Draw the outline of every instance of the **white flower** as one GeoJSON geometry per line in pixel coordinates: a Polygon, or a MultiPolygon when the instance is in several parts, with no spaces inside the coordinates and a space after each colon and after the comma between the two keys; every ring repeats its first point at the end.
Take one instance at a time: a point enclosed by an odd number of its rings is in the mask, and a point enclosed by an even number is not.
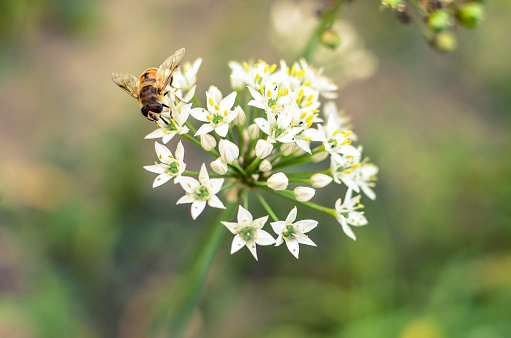
{"type": "Polygon", "coordinates": [[[304,244],[312,246],[316,246],[316,244],[305,234],[313,229],[317,226],[318,222],[314,220],[303,220],[296,222],[295,221],[297,214],[297,209],[295,206],[288,215],[285,221],[272,222],[271,225],[275,233],[279,235],[276,241],[276,246],[278,246],[284,242],[285,242],[289,251],[298,259],[299,257],[299,244],[304,244]]]}
{"type": "Polygon", "coordinates": [[[229,124],[236,118],[238,111],[236,110],[231,110],[235,100],[237,93],[233,92],[226,97],[221,99],[221,93],[214,87],[207,92],[207,109],[195,110],[191,111],[192,116],[199,121],[206,122],[197,131],[194,135],[202,135],[210,132],[214,130],[219,136],[224,137],[227,135],[229,128],[229,124]],[[218,103],[220,99],[222,100],[218,103]]]}
{"type": "Polygon", "coordinates": [[[360,204],[359,196],[351,198],[352,190],[348,188],[345,199],[343,204],[340,198],[336,201],[335,205],[336,213],[336,218],[341,225],[345,233],[350,237],[355,240],[356,238],[353,232],[347,224],[358,226],[362,226],[367,224],[368,222],[363,213],[355,210],[365,207],[360,204]]]}
{"type": "Polygon", "coordinates": [[[322,188],[326,186],[332,182],[333,178],[330,176],[323,174],[318,174],[320,173],[312,175],[311,180],[311,185],[315,188],[322,188]]]}
{"type": "Polygon", "coordinates": [[[354,156],[360,156],[360,151],[351,145],[351,139],[348,138],[351,134],[351,131],[344,131],[339,128],[338,122],[334,114],[330,114],[328,121],[325,127],[318,125],[318,130],[321,135],[324,146],[326,151],[340,164],[345,164],[341,154],[345,155],[354,156]]]}
{"type": "Polygon", "coordinates": [[[314,197],[315,193],[315,189],[308,187],[298,186],[300,187],[295,188],[294,191],[295,196],[298,201],[303,202],[308,201],[314,197]]]}
{"type": "Polygon", "coordinates": [[[203,134],[205,135],[200,135],[200,139],[201,145],[206,151],[209,151],[216,147],[216,140],[214,136],[207,134],[203,134]]]}
{"type": "Polygon", "coordinates": [[[277,191],[284,190],[287,188],[289,181],[287,177],[284,173],[280,172],[275,174],[274,174],[268,178],[267,183],[268,187],[272,189],[277,191]]]}
{"type": "Polygon", "coordinates": [[[217,159],[211,162],[210,165],[214,172],[220,175],[222,175],[226,174],[228,170],[228,166],[226,162],[221,158],[217,158],[217,159]]]}
{"type": "Polygon", "coordinates": [[[237,145],[232,142],[225,139],[221,139],[219,142],[219,149],[220,155],[223,160],[224,161],[229,164],[235,161],[239,156],[239,149],[237,145]]]}
{"type": "Polygon", "coordinates": [[[177,204],[192,203],[191,208],[191,214],[193,219],[196,219],[202,212],[207,204],[212,207],[216,208],[225,209],[225,207],[221,201],[216,195],[220,190],[223,184],[224,180],[223,178],[218,178],[210,179],[206,168],[205,164],[202,164],[198,181],[192,177],[182,176],[180,182],[181,187],[185,190],[186,194],[177,201],[177,204]]]}
{"type": "Polygon", "coordinates": [[[259,136],[260,130],[256,123],[252,124],[247,128],[247,132],[250,139],[254,140],[258,138],[259,136]]]}
{"type": "Polygon", "coordinates": [[[237,222],[228,222],[224,221],[220,222],[232,233],[235,234],[231,247],[231,254],[232,254],[238,251],[246,245],[249,250],[257,261],[257,258],[256,244],[264,246],[272,245],[275,243],[275,239],[267,232],[261,229],[268,220],[268,216],[266,216],[253,220],[252,214],[241,206],[239,206],[237,217],[237,222]]]}
{"type": "Polygon", "coordinates": [[[242,126],[245,124],[246,120],[246,115],[243,109],[238,105],[235,109],[237,112],[236,118],[233,121],[234,124],[238,126],[242,126]]]}
{"type": "Polygon", "coordinates": [[[271,162],[265,159],[260,163],[259,168],[259,170],[263,172],[267,172],[271,170],[272,168],[271,162]]]}
{"type": "Polygon", "coordinates": [[[270,155],[273,149],[273,145],[272,143],[267,141],[268,140],[259,139],[256,144],[255,150],[256,154],[257,157],[263,159],[270,155]]]}
{"type": "Polygon", "coordinates": [[[180,88],[184,91],[188,91],[195,86],[196,80],[196,76],[200,67],[202,60],[201,58],[197,58],[193,63],[187,62],[183,63],[175,72],[173,75],[172,85],[175,87],[180,88]]]}
{"type": "Polygon", "coordinates": [[[282,153],[284,156],[288,156],[291,155],[294,150],[295,147],[295,143],[285,143],[281,145],[280,149],[282,153]]]}
{"type": "Polygon", "coordinates": [[[158,124],[160,128],[149,134],[144,138],[147,139],[162,138],[162,140],[165,144],[171,140],[175,135],[182,135],[188,133],[189,129],[185,124],[192,110],[202,110],[198,108],[191,109],[192,104],[185,104],[175,108],[172,110],[172,114],[167,116],[165,120],[159,118],[158,124]],[[166,123],[167,118],[171,122],[166,123]]]}
{"type": "Polygon", "coordinates": [[[183,162],[184,156],[184,148],[180,140],[177,147],[176,152],[174,157],[171,152],[168,148],[162,145],[155,141],[155,147],[157,155],[161,162],[162,163],[149,166],[143,166],[147,170],[159,174],[156,178],[153,184],[153,188],[157,187],[165,183],[171,179],[175,177],[175,183],[179,183],[181,176],[185,169],[187,165],[183,162]]]}
{"type": "Polygon", "coordinates": [[[282,143],[286,143],[295,142],[295,137],[293,137],[304,129],[301,127],[293,127],[291,124],[293,117],[292,106],[287,106],[285,110],[277,114],[272,112],[267,113],[268,119],[260,118],[256,118],[254,121],[264,133],[268,135],[268,140],[273,143],[277,141],[282,143]]]}

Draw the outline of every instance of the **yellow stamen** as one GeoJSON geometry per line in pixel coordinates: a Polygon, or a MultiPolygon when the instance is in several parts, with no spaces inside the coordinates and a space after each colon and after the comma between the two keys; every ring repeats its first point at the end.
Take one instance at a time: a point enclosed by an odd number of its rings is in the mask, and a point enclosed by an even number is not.
{"type": "Polygon", "coordinates": [[[309,137],[304,137],[303,139],[306,141],[310,141],[312,139],[309,137]]]}
{"type": "Polygon", "coordinates": [[[308,101],[305,105],[305,107],[307,107],[311,106],[314,102],[312,101],[308,101]]]}
{"type": "Polygon", "coordinates": [[[301,114],[300,119],[304,119],[307,114],[305,111],[303,114],[302,112],[302,116],[301,114]]]}
{"type": "Polygon", "coordinates": [[[227,116],[228,114],[227,108],[224,112],[224,116],[227,116]]]}
{"type": "Polygon", "coordinates": [[[267,97],[270,98],[271,96],[271,92],[269,89],[267,92],[267,97]]]}
{"type": "Polygon", "coordinates": [[[307,122],[311,122],[314,118],[314,115],[310,115],[306,120],[307,122]]]}
{"type": "Polygon", "coordinates": [[[339,145],[343,146],[341,145],[345,145],[349,143],[351,143],[347,140],[344,141],[339,145]]]}
{"type": "Polygon", "coordinates": [[[304,82],[303,85],[304,86],[309,86],[311,83],[310,79],[309,81],[304,82]]]}
{"type": "Polygon", "coordinates": [[[311,121],[307,123],[307,128],[310,128],[311,127],[313,122],[311,121]]]}
{"type": "Polygon", "coordinates": [[[307,101],[312,101],[313,97],[313,94],[312,94],[307,97],[307,101]]]}
{"type": "Polygon", "coordinates": [[[269,65],[267,64],[264,69],[264,73],[268,72],[269,68],[269,65]]]}
{"type": "Polygon", "coordinates": [[[347,169],[342,172],[346,174],[351,174],[352,171],[349,169],[347,169]]]}
{"type": "Polygon", "coordinates": [[[172,155],[168,155],[169,158],[173,159],[174,157],[172,155]]]}
{"type": "Polygon", "coordinates": [[[351,135],[352,133],[352,131],[341,131],[342,135],[345,137],[347,137],[351,135]]]}
{"type": "Polygon", "coordinates": [[[210,105],[213,106],[215,105],[215,102],[214,101],[210,96],[209,101],[210,105]]]}
{"type": "Polygon", "coordinates": [[[282,96],[286,96],[288,94],[289,90],[288,88],[287,88],[283,91],[282,96]]]}
{"type": "Polygon", "coordinates": [[[301,88],[298,94],[298,95],[301,99],[304,95],[304,91],[303,88],[301,88]]]}
{"type": "Polygon", "coordinates": [[[210,122],[212,120],[212,116],[208,114],[206,117],[210,122]]]}
{"type": "Polygon", "coordinates": [[[270,67],[269,72],[270,74],[274,72],[277,66],[278,65],[274,64],[270,67]]]}
{"type": "Polygon", "coordinates": [[[278,107],[277,105],[272,105],[270,108],[274,109],[278,107]]]}
{"type": "Polygon", "coordinates": [[[258,74],[256,74],[255,79],[256,82],[259,81],[260,77],[260,75],[258,74]]]}
{"type": "Polygon", "coordinates": [[[360,163],[358,163],[352,166],[353,169],[358,169],[356,168],[360,167],[360,163]]]}
{"type": "Polygon", "coordinates": [[[245,61],[243,64],[246,70],[249,71],[250,71],[250,67],[245,61]]]}
{"type": "Polygon", "coordinates": [[[296,77],[303,77],[305,75],[305,71],[306,70],[302,69],[296,74],[296,77]]]}

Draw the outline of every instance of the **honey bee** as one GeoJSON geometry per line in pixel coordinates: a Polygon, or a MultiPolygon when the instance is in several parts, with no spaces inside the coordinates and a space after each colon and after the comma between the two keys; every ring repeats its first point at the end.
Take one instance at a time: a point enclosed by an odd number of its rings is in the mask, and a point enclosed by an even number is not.
{"type": "Polygon", "coordinates": [[[156,123],[160,118],[163,107],[169,108],[163,103],[163,99],[166,94],[165,89],[171,82],[173,74],[184,58],[185,53],[185,49],[181,48],[163,62],[159,68],[150,68],[144,71],[138,81],[135,76],[123,73],[113,73],[112,78],[115,83],[133,97],[139,101],[142,113],[147,119],[156,123]]]}

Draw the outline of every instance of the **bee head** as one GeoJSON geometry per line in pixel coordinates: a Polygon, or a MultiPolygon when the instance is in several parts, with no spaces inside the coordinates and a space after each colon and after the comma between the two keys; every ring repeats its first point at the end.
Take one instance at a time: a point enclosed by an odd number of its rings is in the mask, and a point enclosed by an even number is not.
{"type": "Polygon", "coordinates": [[[150,103],[152,104],[148,104],[141,108],[141,111],[144,116],[145,117],[149,120],[151,121],[156,122],[160,119],[161,111],[162,113],[163,108],[162,104],[158,103],[150,103]]]}

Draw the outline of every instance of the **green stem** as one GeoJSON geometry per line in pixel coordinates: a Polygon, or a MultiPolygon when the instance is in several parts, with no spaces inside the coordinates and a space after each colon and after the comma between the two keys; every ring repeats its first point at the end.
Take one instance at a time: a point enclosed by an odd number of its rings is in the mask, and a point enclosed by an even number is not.
{"type": "Polygon", "coordinates": [[[343,0],[338,0],[331,9],[325,10],[317,26],[309,40],[306,46],[301,54],[301,57],[307,60],[310,60],[310,58],[320,41],[321,34],[327,29],[331,27],[340,11],[344,2],[343,0]]]}
{"type": "Polygon", "coordinates": [[[262,161],[263,160],[257,157],[252,161],[252,162],[246,169],[246,170],[248,173],[252,173],[253,172],[255,168],[257,168],[262,161]]]}
{"type": "Polygon", "coordinates": [[[239,183],[236,179],[235,181],[232,182],[223,186],[222,187],[220,190],[221,191],[228,189],[234,186],[239,183]]]}
{"type": "Polygon", "coordinates": [[[256,191],[256,195],[260,202],[272,218],[275,222],[279,221],[278,217],[276,215],[271,208],[262,195],[256,191]]]}
{"type": "Polygon", "coordinates": [[[185,267],[185,271],[179,280],[174,283],[167,294],[163,296],[165,300],[153,322],[152,329],[152,336],[175,337],[182,337],[187,329],[189,321],[203,290],[206,278],[213,262],[218,247],[225,231],[224,227],[220,224],[220,220],[227,220],[231,218],[235,208],[235,204],[229,204],[224,212],[220,212],[214,220],[208,226],[197,243],[185,267]]]}
{"type": "Polygon", "coordinates": [[[197,107],[202,108],[202,106],[197,97],[195,95],[192,99],[193,102],[197,107]]]}

